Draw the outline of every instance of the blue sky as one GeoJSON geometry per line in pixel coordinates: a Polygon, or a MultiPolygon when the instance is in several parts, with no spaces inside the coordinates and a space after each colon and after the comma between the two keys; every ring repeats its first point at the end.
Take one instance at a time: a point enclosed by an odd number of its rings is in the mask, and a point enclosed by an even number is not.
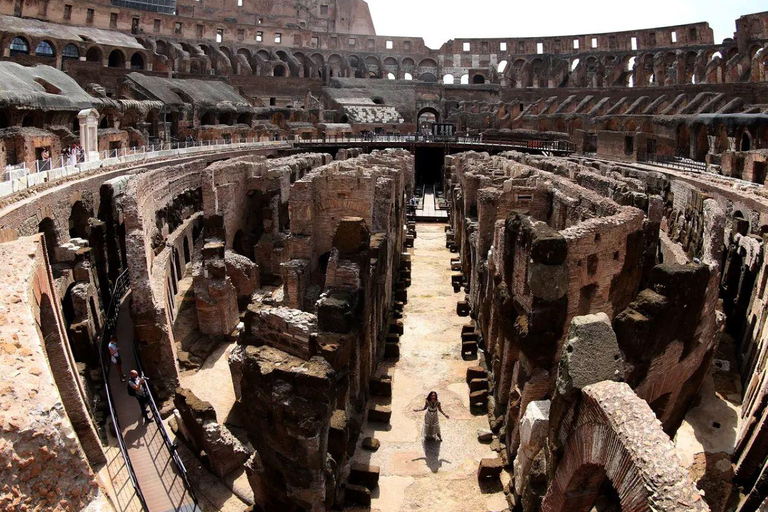
{"type": "Polygon", "coordinates": [[[378,35],[423,37],[429,47],[436,49],[449,39],[465,37],[525,37],[607,32],[639,29],[705,21],[713,28],[716,42],[721,42],[723,38],[732,37],[735,30],[735,20],[741,15],[768,10],[768,2],[763,0],[642,0],[635,2],[604,0],[565,1],[561,0],[538,1],[502,0],[367,0],[378,35]]]}

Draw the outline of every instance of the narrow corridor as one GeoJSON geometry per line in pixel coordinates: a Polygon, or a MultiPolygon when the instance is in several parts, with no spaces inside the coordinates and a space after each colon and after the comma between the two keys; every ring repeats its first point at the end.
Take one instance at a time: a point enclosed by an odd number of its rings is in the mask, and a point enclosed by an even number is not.
{"type": "Polygon", "coordinates": [[[468,321],[455,315],[456,303],[461,294],[454,294],[451,284],[450,259],[453,255],[445,247],[444,223],[419,223],[412,258],[412,283],[408,291],[408,301],[404,310],[404,334],[400,339],[400,359],[396,362],[382,362],[379,372],[392,376],[391,422],[388,426],[373,423],[365,425],[359,441],[368,435],[381,441],[381,448],[372,453],[358,446],[353,461],[380,467],[379,487],[372,492],[371,511],[392,512],[409,510],[451,512],[499,511],[508,507],[500,486],[482,491],[477,481],[476,472],[481,458],[497,456],[489,446],[477,442],[477,430],[489,428],[486,415],[473,416],[469,409],[469,393],[465,378],[467,368],[478,362],[462,360],[460,352],[461,326],[468,321]],[[421,435],[424,413],[412,410],[423,407],[427,394],[433,390],[438,393],[443,409],[450,419],[440,418],[443,442],[422,442],[421,435]]]}

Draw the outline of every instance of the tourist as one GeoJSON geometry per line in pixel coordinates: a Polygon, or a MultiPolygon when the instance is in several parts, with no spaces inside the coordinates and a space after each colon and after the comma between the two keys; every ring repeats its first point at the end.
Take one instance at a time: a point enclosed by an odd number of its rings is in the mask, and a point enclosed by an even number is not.
{"type": "Polygon", "coordinates": [[[121,382],[125,382],[125,375],[122,366],[122,362],[117,344],[117,339],[113,335],[108,345],[111,361],[116,367],[119,372],[121,382]]]}
{"type": "Polygon", "coordinates": [[[450,417],[444,413],[438,399],[438,395],[435,391],[431,391],[428,395],[423,408],[419,409],[414,409],[414,412],[418,412],[426,410],[422,435],[427,440],[433,440],[442,441],[438,414],[438,410],[447,420],[450,417]]]}
{"type": "Polygon", "coordinates": [[[128,394],[135,397],[140,405],[141,413],[145,423],[150,421],[149,418],[147,409],[149,402],[148,391],[146,387],[146,382],[145,378],[139,376],[137,370],[131,370],[130,374],[130,378],[128,382],[128,394]]]}

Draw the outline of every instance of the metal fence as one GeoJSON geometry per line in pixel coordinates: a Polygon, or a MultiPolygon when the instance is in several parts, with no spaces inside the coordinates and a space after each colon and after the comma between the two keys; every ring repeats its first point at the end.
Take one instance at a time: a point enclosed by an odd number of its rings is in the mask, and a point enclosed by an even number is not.
{"type": "Polygon", "coordinates": [[[537,150],[555,152],[575,152],[575,146],[567,141],[529,140],[521,140],[517,141],[500,139],[451,135],[427,135],[418,133],[414,134],[398,135],[374,134],[355,136],[347,134],[297,140],[295,145],[362,144],[380,143],[405,144],[416,144],[420,143],[454,145],[479,146],[477,145],[503,148],[516,149],[537,150]]]}
{"type": "Polygon", "coordinates": [[[106,312],[105,324],[101,334],[100,347],[100,360],[109,411],[118,445],[123,458],[134,490],[143,510],[148,511],[147,504],[140,487],[128,453],[119,420],[119,416],[115,408],[109,378],[111,368],[109,351],[108,347],[109,341],[115,332],[119,315],[121,302],[129,287],[129,277],[127,269],[115,281],[109,306],[106,312]]]}
{"type": "Polygon", "coordinates": [[[254,139],[246,139],[241,141],[221,140],[164,143],[132,148],[125,148],[100,151],[98,159],[87,159],[74,164],[66,158],[37,160],[34,169],[29,169],[26,165],[5,167],[0,184],[0,197],[40,184],[53,182],[79,173],[122,164],[139,163],[154,159],[224,150],[269,147],[290,147],[286,141],[261,141],[254,139]]]}
{"type": "Polygon", "coordinates": [[[682,152],[679,150],[672,154],[660,154],[654,153],[646,154],[644,158],[638,160],[638,161],[650,164],[664,166],[684,170],[698,172],[706,172],[707,167],[706,163],[694,160],[688,157],[687,153],[682,152]]]}

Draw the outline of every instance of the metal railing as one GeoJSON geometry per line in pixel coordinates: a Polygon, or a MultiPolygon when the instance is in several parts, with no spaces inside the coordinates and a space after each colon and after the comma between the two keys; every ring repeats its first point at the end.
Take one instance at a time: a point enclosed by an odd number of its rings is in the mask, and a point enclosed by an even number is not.
{"type": "Polygon", "coordinates": [[[637,160],[640,162],[680,169],[689,171],[700,172],[706,172],[707,167],[706,163],[694,160],[685,155],[676,153],[675,155],[648,154],[643,158],[637,160]]]}
{"type": "Polygon", "coordinates": [[[121,301],[129,287],[129,277],[127,269],[116,279],[102,332],[100,343],[100,361],[103,374],[108,406],[119,448],[125,463],[134,490],[143,510],[148,511],[147,504],[139,484],[126,447],[121,428],[118,415],[115,409],[109,379],[109,375],[111,368],[108,346],[109,341],[115,332],[120,310],[121,301]]]}
{"type": "Polygon", "coordinates": [[[426,135],[417,133],[400,135],[377,134],[354,136],[347,134],[296,140],[296,145],[359,144],[383,143],[406,144],[429,143],[451,145],[477,145],[519,149],[564,152],[575,152],[575,147],[570,141],[528,140],[518,140],[518,141],[470,136],[444,135],[426,135]]]}
{"type": "Polygon", "coordinates": [[[116,149],[101,151],[98,159],[85,157],[85,161],[80,161],[74,164],[67,158],[36,160],[35,170],[40,169],[40,172],[32,172],[24,166],[20,168],[17,166],[5,168],[2,173],[2,181],[0,181],[0,198],[39,184],[54,182],[66,177],[96,169],[135,162],[139,163],[152,159],[230,149],[270,147],[284,147],[290,144],[286,141],[261,141],[254,139],[247,139],[236,142],[219,139],[207,141],[173,142],[149,145],[140,147],[116,149]],[[51,168],[52,164],[59,166],[51,168]]]}
{"type": "Polygon", "coordinates": [[[177,452],[175,444],[171,441],[161,417],[148,379],[145,377],[141,360],[139,346],[136,338],[134,336],[134,353],[138,371],[142,378],[146,379],[147,384],[145,386],[149,400],[150,409],[155,423],[170,457],[177,469],[178,473],[181,477],[185,488],[194,503],[196,510],[199,510],[198,500],[188,476],[186,468],[177,452]]]}

